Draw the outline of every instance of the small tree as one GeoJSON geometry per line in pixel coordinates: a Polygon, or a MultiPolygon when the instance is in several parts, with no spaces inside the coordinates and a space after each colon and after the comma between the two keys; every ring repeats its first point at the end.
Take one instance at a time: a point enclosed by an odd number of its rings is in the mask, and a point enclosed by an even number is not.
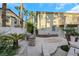
{"type": "MultiPolygon", "coordinates": [[[[15,7],[18,11],[20,15],[18,16],[21,17],[22,15],[22,21],[25,17],[25,21],[27,21],[27,16],[31,13],[29,12],[28,11],[28,10],[24,8],[23,3],[21,3],[21,6],[17,6],[15,7]]],[[[22,22],[22,24],[23,24],[23,23],[22,22]]]]}
{"type": "Polygon", "coordinates": [[[28,22],[27,23],[27,30],[28,32],[33,34],[34,27],[32,23],[28,22]]]}
{"type": "Polygon", "coordinates": [[[13,41],[13,48],[18,48],[18,40],[23,38],[23,35],[22,34],[18,34],[14,33],[15,34],[11,34],[10,37],[13,41]]]}

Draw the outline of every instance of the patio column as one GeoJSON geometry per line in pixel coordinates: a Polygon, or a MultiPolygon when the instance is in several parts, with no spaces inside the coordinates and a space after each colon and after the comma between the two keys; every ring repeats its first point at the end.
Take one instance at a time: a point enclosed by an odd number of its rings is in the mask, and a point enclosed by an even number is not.
{"type": "Polygon", "coordinates": [[[53,13],[52,15],[52,20],[51,18],[52,28],[53,31],[53,28],[55,29],[55,27],[53,27],[54,26],[53,23],[54,18],[55,20],[54,15],[53,13]]]}
{"type": "Polygon", "coordinates": [[[41,14],[39,14],[39,27],[41,30],[41,16],[40,18],[41,14]]]}
{"type": "Polygon", "coordinates": [[[39,14],[39,27],[41,30],[41,18],[39,14]]]}
{"type": "Polygon", "coordinates": [[[45,23],[44,24],[44,28],[46,28],[46,17],[45,19],[46,16],[45,12],[43,18],[45,23]]]}
{"type": "MultiPolygon", "coordinates": [[[[61,19],[60,17],[62,23],[60,24],[63,25],[66,27],[64,24],[65,24],[65,18],[63,13],[60,14],[61,19]]],[[[61,32],[61,36],[64,37],[65,37],[64,32],[62,29],[63,28],[60,28],[61,32]]]]}
{"type": "Polygon", "coordinates": [[[77,22],[78,26],[78,28],[77,26],[78,30],[78,34],[79,32],[79,16],[78,16],[77,20],[78,24],[77,22]]]}
{"type": "Polygon", "coordinates": [[[64,21],[64,28],[65,30],[67,25],[66,22],[67,24],[66,20],[67,16],[65,16],[64,21]]]}
{"type": "Polygon", "coordinates": [[[47,28],[47,14],[45,12],[45,28],[47,28]]]}
{"type": "Polygon", "coordinates": [[[38,13],[37,20],[37,28],[39,29],[40,28],[39,25],[39,15],[38,13]]]}
{"type": "Polygon", "coordinates": [[[52,32],[52,17],[50,20],[50,24],[51,30],[52,32]]]}

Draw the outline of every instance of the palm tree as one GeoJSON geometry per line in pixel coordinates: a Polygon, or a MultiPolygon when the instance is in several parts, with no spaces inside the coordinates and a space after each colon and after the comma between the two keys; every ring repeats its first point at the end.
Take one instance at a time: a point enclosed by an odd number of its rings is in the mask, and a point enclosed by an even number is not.
{"type": "Polygon", "coordinates": [[[38,34],[37,24],[38,12],[36,12],[35,17],[35,28],[36,30],[35,31],[37,36],[38,34]]]}
{"type": "Polygon", "coordinates": [[[2,3],[2,26],[6,27],[6,6],[7,4],[6,3],[2,3]]]}
{"type": "Polygon", "coordinates": [[[24,36],[22,34],[18,34],[14,33],[15,34],[10,34],[10,39],[14,40],[13,41],[13,48],[18,48],[18,41],[19,39],[23,39],[24,36]]]}
{"type": "Polygon", "coordinates": [[[19,11],[19,17],[21,18],[21,22],[20,20],[21,24],[21,27],[23,27],[23,12],[24,6],[23,8],[23,4],[22,2],[20,6],[16,6],[15,8],[19,11]]]}
{"type": "Polygon", "coordinates": [[[34,28],[32,29],[34,29],[33,31],[34,37],[36,35],[35,32],[36,28],[35,30],[36,24],[36,20],[35,22],[36,17],[36,13],[32,11],[30,11],[29,15],[30,13],[30,17],[32,17],[32,20],[31,20],[33,24],[34,28]]]}
{"type": "Polygon", "coordinates": [[[24,20],[27,20],[27,17],[29,13],[28,10],[27,11],[24,7],[23,10],[23,15],[24,15],[26,19],[24,20]]]}
{"type": "Polygon", "coordinates": [[[29,11],[29,22],[33,23],[34,12],[33,11],[29,11]]]}
{"type": "Polygon", "coordinates": [[[28,10],[27,11],[24,7],[23,10],[24,14],[23,14],[25,17],[25,22],[26,34],[27,32],[27,22],[28,10]]]}
{"type": "Polygon", "coordinates": [[[35,16],[37,17],[35,18],[36,24],[36,28],[37,26],[37,20],[38,22],[37,18],[38,20],[38,15],[39,13],[37,11],[35,16]]]}
{"type": "Polygon", "coordinates": [[[27,34],[27,17],[29,13],[28,10],[26,10],[23,6],[23,4],[20,5],[22,6],[16,6],[15,8],[19,11],[19,15],[22,20],[21,23],[22,26],[23,24],[23,17],[25,17],[25,22],[26,32],[27,34]]]}

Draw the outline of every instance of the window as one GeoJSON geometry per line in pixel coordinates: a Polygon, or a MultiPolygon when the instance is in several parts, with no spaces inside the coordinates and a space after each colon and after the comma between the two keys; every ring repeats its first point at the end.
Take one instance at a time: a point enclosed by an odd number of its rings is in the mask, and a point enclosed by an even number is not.
{"type": "Polygon", "coordinates": [[[39,18],[42,19],[43,17],[43,15],[41,14],[39,14],[39,18]]]}
{"type": "Polygon", "coordinates": [[[16,21],[15,19],[14,24],[17,24],[17,20],[16,21]]]}
{"type": "Polygon", "coordinates": [[[12,18],[12,22],[13,20],[14,24],[17,24],[17,19],[15,17],[11,16],[12,18]]]}

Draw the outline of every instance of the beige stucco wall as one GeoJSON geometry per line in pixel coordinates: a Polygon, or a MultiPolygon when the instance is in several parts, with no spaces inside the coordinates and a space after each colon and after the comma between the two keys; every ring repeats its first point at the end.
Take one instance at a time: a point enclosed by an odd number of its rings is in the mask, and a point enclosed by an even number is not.
{"type": "Polygon", "coordinates": [[[54,17],[50,16],[54,14],[48,14],[44,13],[43,15],[42,13],[38,15],[37,18],[37,27],[38,29],[43,28],[47,28],[51,27],[51,23],[53,22],[53,20],[52,22],[53,18],[54,17]]]}
{"type": "MultiPolygon", "coordinates": [[[[16,25],[19,26],[17,25],[21,26],[20,22],[20,18],[15,15],[14,13],[9,10],[6,10],[6,15],[8,16],[12,16],[16,18],[17,22],[18,23],[16,25]]],[[[13,26],[16,24],[12,23],[16,20],[10,17],[8,20],[10,21],[5,23],[9,26],[13,26]]],[[[2,9],[0,9],[0,26],[2,26],[2,18],[1,17],[2,13],[2,9]]]]}
{"type": "MultiPolygon", "coordinates": [[[[8,10],[7,13],[7,14],[12,16],[16,18],[17,22],[17,25],[20,25],[21,27],[20,20],[15,14],[8,10]]],[[[10,19],[13,21],[16,21],[12,19],[10,19]]]]}
{"type": "Polygon", "coordinates": [[[78,20],[79,16],[79,15],[75,15],[71,14],[68,15],[69,14],[65,15],[66,17],[65,23],[68,24],[79,24],[79,18],[78,20]]]}
{"type": "Polygon", "coordinates": [[[53,21],[53,25],[56,25],[58,27],[60,27],[58,26],[63,24],[63,23],[62,19],[59,17],[55,18],[53,21]]]}
{"type": "Polygon", "coordinates": [[[43,12],[40,13],[38,14],[37,19],[37,28],[39,29],[49,27],[53,26],[51,25],[56,25],[58,28],[59,25],[70,24],[79,24],[79,14],[69,13],[57,13],[57,17],[55,13],[42,13],[43,12]],[[43,16],[41,17],[39,17],[40,14],[43,16]],[[47,26],[46,23],[46,19],[47,21],[47,26]],[[55,18],[54,19],[54,17],[55,17],[55,18]],[[63,19],[63,17],[64,17],[64,18],[63,19]],[[45,26],[46,24],[46,27],[45,26]]]}

